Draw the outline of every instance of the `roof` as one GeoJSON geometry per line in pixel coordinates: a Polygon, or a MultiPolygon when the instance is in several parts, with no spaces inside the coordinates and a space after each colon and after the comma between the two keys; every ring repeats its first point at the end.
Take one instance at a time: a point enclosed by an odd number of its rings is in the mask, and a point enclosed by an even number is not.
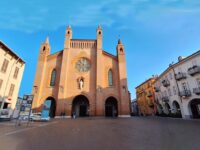
{"type": "Polygon", "coordinates": [[[4,43],[0,40],[0,46],[3,48],[5,48],[3,49],[9,51],[10,54],[17,58],[22,62],[25,63],[25,61],[21,58],[12,50],[10,49],[12,48],[10,48],[4,43]]]}
{"type": "Polygon", "coordinates": [[[170,66],[166,68],[168,69],[166,69],[161,73],[157,79],[157,80],[161,78],[163,75],[174,67],[182,63],[187,61],[191,58],[195,56],[200,54],[200,50],[198,50],[198,51],[186,57],[179,61],[174,64],[168,65],[170,66]]]}
{"type": "Polygon", "coordinates": [[[116,58],[116,56],[105,51],[105,50],[101,51],[103,52],[103,54],[116,58]]]}
{"type": "Polygon", "coordinates": [[[50,57],[58,54],[59,55],[61,53],[63,53],[63,50],[61,50],[59,51],[54,53],[47,56],[50,57]]]}
{"type": "Polygon", "coordinates": [[[152,77],[146,80],[136,87],[134,88],[136,89],[140,87],[142,85],[153,79],[157,79],[159,77],[155,76],[153,77],[152,77]]]}

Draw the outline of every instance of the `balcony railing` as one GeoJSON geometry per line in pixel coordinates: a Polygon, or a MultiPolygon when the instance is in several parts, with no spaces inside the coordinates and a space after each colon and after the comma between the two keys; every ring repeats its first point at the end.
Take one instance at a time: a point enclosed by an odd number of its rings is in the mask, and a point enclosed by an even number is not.
{"type": "Polygon", "coordinates": [[[200,73],[200,66],[195,66],[197,65],[194,66],[189,68],[188,70],[188,74],[191,74],[189,75],[194,76],[196,74],[200,73]]]}
{"type": "Polygon", "coordinates": [[[176,81],[177,79],[178,81],[184,79],[186,79],[187,76],[186,73],[178,72],[180,73],[175,74],[176,81]]]}
{"type": "Polygon", "coordinates": [[[169,80],[168,79],[164,79],[162,82],[162,83],[164,87],[168,87],[170,84],[169,80]]]}
{"type": "Polygon", "coordinates": [[[165,97],[162,97],[163,102],[169,102],[169,97],[167,96],[163,96],[165,97]]]}
{"type": "Polygon", "coordinates": [[[185,91],[180,91],[179,95],[183,97],[184,95],[184,97],[188,97],[191,96],[191,91],[189,90],[183,90],[185,91]]]}
{"type": "Polygon", "coordinates": [[[198,95],[200,95],[200,87],[196,88],[194,88],[193,90],[193,94],[194,93],[198,95]]]}

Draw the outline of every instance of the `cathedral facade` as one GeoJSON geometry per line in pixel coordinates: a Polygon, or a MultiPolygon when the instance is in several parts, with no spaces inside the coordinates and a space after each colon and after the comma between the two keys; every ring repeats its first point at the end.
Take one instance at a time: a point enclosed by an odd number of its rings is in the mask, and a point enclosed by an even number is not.
{"type": "Polygon", "coordinates": [[[79,117],[90,116],[116,116],[125,117],[130,116],[130,97],[127,82],[126,65],[124,45],[122,43],[120,39],[116,47],[117,55],[115,56],[104,51],[102,47],[102,34],[103,36],[102,28],[99,26],[96,31],[96,39],[92,40],[82,39],[72,39],[72,29],[69,25],[66,30],[64,45],[64,49],[51,55],[50,51],[50,44],[48,38],[46,40],[40,47],[38,62],[32,93],[34,95],[33,106],[33,110],[41,112],[44,107],[45,101],[51,101],[51,105],[49,113],[50,117],[58,117],[62,115],[70,117],[74,114],[79,117]]]}

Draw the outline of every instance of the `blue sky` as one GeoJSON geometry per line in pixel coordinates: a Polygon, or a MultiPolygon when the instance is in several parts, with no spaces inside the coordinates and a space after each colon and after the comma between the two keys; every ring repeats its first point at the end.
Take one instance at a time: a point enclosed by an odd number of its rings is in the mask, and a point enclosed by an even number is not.
{"type": "Polygon", "coordinates": [[[116,45],[119,35],[125,47],[126,53],[128,79],[129,89],[134,99],[135,95],[135,87],[150,77],[154,74],[160,74],[172,61],[176,62],[178,56],[186,56],[191,54],[200,49],[200,0],[110,0],[103,0],[99,1],[95,0],[70,1],[62,0],[53,1],[45,0],[36,0],[32,1],[22,0],[15,1],[7,0],[1,1],[0,18],[0,39],[5,43],[26,61],[26,65],[19,95],[28,94],[31,92],[36,68],[40,44],[45,40],[46,36],[49,36],[52,52],[53,53],[62,49],[64,44],[64,37],[66,26],[71,23],[73,31],[73,38],[96,38],[96,28],[100,23],[103,28],[103,46],[106,51],[116,55],[116,45]]]}

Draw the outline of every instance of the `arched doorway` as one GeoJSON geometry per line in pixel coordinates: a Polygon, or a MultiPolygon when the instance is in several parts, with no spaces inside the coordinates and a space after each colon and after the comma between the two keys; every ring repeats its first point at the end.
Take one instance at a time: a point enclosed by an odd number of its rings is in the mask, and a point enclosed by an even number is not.
{"type": "Polygon", "coordinates": [[[166,114],[170,114],[171,113],[171,109],[169,104],[167,103],[165,103],[165,112],[166,114]]]}
{"type": "Polygon", "coordinates": [[[200,99],[195,99],[191,101],[190,104],[192,114],[193,118],[200,118],[200,99]]]}
{"type": "Polygon", "coordinates": [[[117,117],[118,115],[118,104],[117,100],[113,97],[110,97],[106,99],[105,106],[105,116],[108,117],[117,117]]]}
{"type": "Polygon", "coordinates": [[[158,114],[162,114],[163,112],[163,108],[161,104],[157,104],[157,110],[158,114]]]}
{"type": "Polygon", "coordinates": [[[181,114],[180,107],[179,103],[176,101],[174,101],[172,105],[173,105],[173,112],[176,114],[181,114]]]}
{"type": "Polygon", "coordinates": [[[42,114],[46,114],[47,115],[51,118],[54,118],[55,117],[56,107],[56,102],[54,98],[52,97],[48,97],[45,101],[43,107],[42,114]]]}
{"type": "Polygon", "coordinates": [[[76,113],[74,114],[78,117],[84,117],[89,116],[89,102],[87,98],[83,95],[78,95],[80,96],[76,96],[73,101],[72,106],[72,113],[76,113]]]}

